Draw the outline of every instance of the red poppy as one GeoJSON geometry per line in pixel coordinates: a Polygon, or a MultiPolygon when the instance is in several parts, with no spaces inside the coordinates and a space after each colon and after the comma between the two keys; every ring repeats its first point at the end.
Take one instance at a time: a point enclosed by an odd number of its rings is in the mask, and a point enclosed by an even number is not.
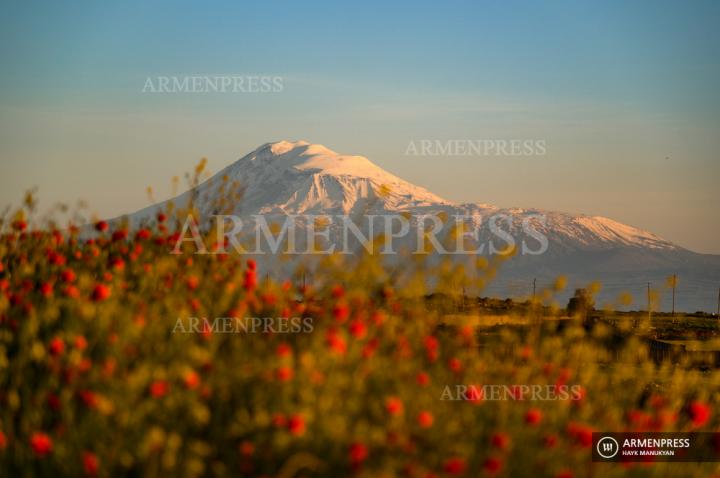
{"type": "Polygon", "coordinates": [[[109,298],[111,294],[111,290],[109,286],[104,284],[97,284],[94,288],[91,297],[93,301],[98,302],[103,301],[109,298]]]}
{"type": "Polygon", "coordinates": [[[102,220],[100,221],[98,221],[95,225],[95,229],[100,232],[104,232],[108,230],[108,224],[106,221],[102,220]]]}
{"type": "Polygon", "coordinates": [[[491,435],[491,442],[493,446],[501,450],[507,449],[510,443],[510,437],[506,433],[498,432],[491,435]]]}
{"type": "MultiPolygon", "coordinates": [[[[257,285],[257,279],[255,267],[245,270],[244,275],[243,288],[247,291],[252,291],[257,285]]],[[[250,262],[248,260],[248,265],[250,262]]]]}
{"type": "Polygon", "coordinates": [[[87,476],[93,477],[97,475],[99,468],[99,461],[97,457],[94,453],[88,451],[84,451],[82,455],[83,468],[87,476]]]}
{"type": "Polygon", "coordinates": [[[42,284],[41,284],[39,289],[42,295],[47,298],[52,296],[53,294],[54,287],[52,283],[46,282],[42,284]]]}
{"type": "Polygon", "coordinates": [[[76,279],[76,275],[72,269],[66,269],[61,272],[60,276],[61,280],[67,283],[71,283],[75,281],[76,279]]]}
{"type": "Polygon", "coordinates": [[[199,279],[195,276],[188,276],[186,279],[186,285],[190,290],[194,290],[198,287],[199,283],[199,279]]]}
{"type": "Polygon", "coordinates": [[[357,339],[361,339],[365,337],[367,330],[365,323],[360,319],[355,319],[350,323],[349,327],[349,331],[351,335],[357,339]]]}
{"type": "Polygon", "coordinates": [[[31,435],[30,441],[30,445],[32,449],[36,456],[42,458],[52,452],[53,447],[53,443],[51,438],[46,434],[42,432],[36,432],[31,435]]]}
{"type": "Polygon", "coordinates": [[[196,388],[200,382],[200,378],[198,374],[194,371],[190,371],[185,374],[183,381],[186,388],[191,390],[196,388]]]}
{"type": "Polygon", "coordinates": [[[553,434],[549,434],[544,437],[543,440],[544,446],[548,448],[552,448],[557,445],[558,438],[557,436],[553,434]]]}
{"type": "Polygon", "coordinates": [[[428,385],[430,381],[430,378],[428,374],[424,372],[419,372],[416,376],[416,381],[418,385],[424,386],[428,385]]]}
{"type": "Polygon", "coordinates": [[[443,467],[444,472],[450,475],[460,475],[465,473],[467,468],[466,462],[463,458],[457,457],[451,457],[444,462],[443,467]]]}
{"type": "Polygon", "coordinates": [[[331,290],[331,293],[332,297],[337,298],[343,297],[345,293],[344,288],[340,285],[334,285],[331,290]]]}
{"type": "Polygon", "coordinates": [[[58,337],[54,337],[49,344],[48,349],[51,355],[56,357],[62,355],[65,349],[65,344],[62,339],[58,337]]]}
{"type": "Polygon", "coordinates": [[[128,231],[124,229],[120,229],[113,232],[112,237],[111,235],[112,241],[117,242],[125,240],[128,236],[128,231]]]}
{"type": "Polygon", "coordinates": [[[147,229],[143,228],[143,229],[138,230],[135,236],[136,241],[137,240],[145,240],[150,238],[151,236],[151,232],[147,229]]]}
{"type": "Polygon", "coordinates": [[[496,457],[490,457],[484,461],[483,468],[487,473],[492,475],[497,473],[503,468],[503,464],[502,460],[496,457]]]}
{"type": "Polygon", "coordinates": [[[302,436],[305,432],[305,422],[302,416],[297,414],[293,415],[288,419],[287,426],[290,433],[296,436],[302,436]]]}
{"type": "Polygon", "coordinates": [[[342,323],[348,318],[349,314],[349,309],[347,305],[341,303],[335,305],[332,312],[335,319],[338,323],[342,323]]]}
{"type": "Polygon", "coordinates": [[[87,348],[88,343],[84,336],[80,335],[77,335],[74,340],[74,344],[75,348],[81,351],[87,348]]]}
{"type": "Polygon", "coordinates": [[[353,466],[357,466],[366,460],[369,454],[369,450],[363,443],[355,442],[350,445],[349,450],[349,454],[350,462],[353,466]]]}
{"type": "Polygon", "coordinates": [[[21,231],[19,232],[25,231],[27,227],[27,223],[25,221],[21,220],[16,220],[12,222],[12,227],[17,231],[21,231]]]}
{"type": "Polygon", "coordinates": [[[276,370],[276,376],[278,380],[279,381],[283,382],[291,380],[293,376],[293,369],[289,367],[281,367],[276,370]]]}
{"type": "Polygon", "coordinates": [[[0,450],[2,450],[6,448],[7,446],[7,439],[5,435],[1,430],[0,432],[0,450]]]}
{"type": "Polygon", "coordinates": [[[292,352],[292,347],[288,344],[283,342],[278,345],[276,351],[276,355],[279,357],[286,357],[291,356],[292,352]]]}
{"type": "Polygon", "coordinates": [[[525,416],[525,422],[530,425],[535,425],[539,424],[542,420],[542,413],[539,409],[533,408],[528,410],[525,416]]]}
{"type": "Polygon", "coordinates": [[[690,403],[688,407],[688,411],[692,422],[693,427],[697,428],[702,427],[707,424],[711,417],[711,407],[707,404],[699,400],[695,400],[690,403]]]}
{"type": "Polygon", "coordinates": [[[161,398],[167,394],[169,390],[169,383],[163,380],[158,380],[151,383],[149,389],[151,396],[155,398],[161,398]]]}
{"type": "Polygon", "coordinates": [[[451,371],[455,373],[459,373],[462,369],[462,364],[460,360],[456,358],[450,358],[448,362],[448,366],[451,371]]]}
{"type": "Polygon", "coordinates": [[[391,415],[398,415],[402,414],[403,410],[403,404],[401,400],[397,397],[388,397],[385,402],[385,407],[387,412],[391,415]]]}
{"type": "Polygon", "coordinates": [[[421,411],[417,417],[417,421],[420,427],[424,428],[428,428],[432,426],[434,421],[433,415],[428,411],[421,411]]]}

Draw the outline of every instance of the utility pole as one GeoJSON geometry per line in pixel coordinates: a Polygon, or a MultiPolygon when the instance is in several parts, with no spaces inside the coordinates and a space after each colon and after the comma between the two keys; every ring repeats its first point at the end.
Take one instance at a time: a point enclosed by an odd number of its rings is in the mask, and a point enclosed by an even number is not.
{"type": "Polygon", "coordinates": [[[674,318],[675,312],[675,290],[677,282],[677,275],[673,273],[672,280],[672,315],[674,318]]]}
{"type": "Polygon", "coordinates": [[[536,295],[536,278],[534,278],[533,281],[533,293],[532,295],[534,299],[536,295]]]}

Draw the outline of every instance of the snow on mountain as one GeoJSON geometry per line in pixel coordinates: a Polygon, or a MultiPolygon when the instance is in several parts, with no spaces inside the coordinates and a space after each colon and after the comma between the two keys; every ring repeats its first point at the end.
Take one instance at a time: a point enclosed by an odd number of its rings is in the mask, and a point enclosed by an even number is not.
{"type": "MultiPolygon", "coordinates": [[[[527,240],[531,249],[537,250],[538,242],[535,237],[528,237],[524,225],[529,225],[548,239],[548,248],[543,254],[517,256],[502,269],[507,281],[527,281],[533,278],[549,281],[562,274],[568,276],[571,288],[582,286],[593,280],[603,281],[607,285],[602,294],[609,300],[618,293],[629,290],[643,292],[647,282],[663,284],[668,275],[679,273],[682,284],[693,290],[678,296],[678,306],[691,310],[711,310],[714,306],[720,274],[720,256],[697,254],[686,250],[654,234],[604,217],[573,214],[536,209],[500,208],[485,203],[453,203],[385,171],[363,156],[339,154],[321,145],[300,141],[280,141],[265,144],[225,168],[203,183],[171,200],[151,206],[128,216],[131,227],[152,222],[160,210],[167,210],[170,201],[177,208],[185,208],[192,199],[200,224],[207,226],[213,214],[231,214],[242,217],[260,214],[274,219],[289,215],[346,215],[361,217],[365,214],[408,213],[414,218],[424,214],[464,215],[477,216],[472,222],[479,227],[479,243],[498,242],[488,225],[494,220],[520,243],[527,240]]],[[[513,291],[501,289],[502,280],[493,284],[499,296],[514,296],[513,291]]],[[[336,238],[340,231],[335,228],[332,233],[336,238]]]]}
{"type": "MultiPolygon", "coordinates": [[[[363,156],[339,154],[322,145],[299,141],[281,141],[265,144],[222,170],[210,179],[198,186],[196,191],[189,191],[171,200],[175,206],[184,207],[193,196],[202,217],[221,212],[240,216],[255,214],[339,214],[402,212],[422,214],[442,211],[448,214],[478,214],[482,216],[505,215],[512,217],[511,232],[518,229],[525,219],[530,220],[535,227],[563,247],[586,249],[608,248],[619,245],[645,247],[656,249],[679,249],[675,245],[651,233],[599,216],[588,216],[521,208],[502,209],[488,204],[456,204],[408,182],[382,169],[363,156]],[[241,194],[238,201],[221,206],[221,202],[233,188],[241,194]],[[537,220],[537,216],[544,216],[547,221],[543,224],[537,220]]],[[[130,216],[134,225],[143,219],[151,220],[158,209],[166,207],[167,202],[154,205],[130,216]]]]}

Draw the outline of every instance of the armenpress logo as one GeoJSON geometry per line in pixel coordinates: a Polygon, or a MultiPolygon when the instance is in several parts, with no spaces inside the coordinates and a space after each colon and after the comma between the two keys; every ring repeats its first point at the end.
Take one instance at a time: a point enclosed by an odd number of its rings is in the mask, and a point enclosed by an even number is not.
{"type": "Polygon", "coordinates": [[[611,437],[607,436],[602,438],[597,442],[596,449],[598,453],[602,458],[609,459],[613,458],[617,454],[619,450],[619,445],[617,441],[611,437]]]}

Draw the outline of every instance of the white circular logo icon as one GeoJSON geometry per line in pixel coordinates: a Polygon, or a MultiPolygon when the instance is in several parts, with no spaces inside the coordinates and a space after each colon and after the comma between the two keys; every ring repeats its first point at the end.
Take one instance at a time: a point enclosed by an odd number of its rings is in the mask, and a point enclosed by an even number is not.
{"type": "Polygon", "coordinates": [[[617,441],[612,437],[606,436],[597,441],[596,450],[601,457],[607,459],[613,458],[617,454],[619,450],[619,445],[617,441]]]}

